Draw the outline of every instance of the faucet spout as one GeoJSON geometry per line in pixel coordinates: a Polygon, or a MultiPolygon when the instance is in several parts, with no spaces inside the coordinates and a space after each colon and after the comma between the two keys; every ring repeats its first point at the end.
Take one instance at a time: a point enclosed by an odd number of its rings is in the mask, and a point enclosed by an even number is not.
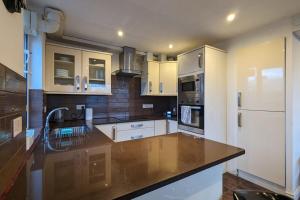
{"type": "Polygon", "coordinates": [[[69,110],[69,108],[67,107],[61,107],[59,108],[53,109],[53,110],[49,112],[46,118],[46,120],[44,130],[44,142],[48,142],[48,137],[50,129],[49,125],[49,121],[51,117],[56,111],[63,110],[69,110]]]}

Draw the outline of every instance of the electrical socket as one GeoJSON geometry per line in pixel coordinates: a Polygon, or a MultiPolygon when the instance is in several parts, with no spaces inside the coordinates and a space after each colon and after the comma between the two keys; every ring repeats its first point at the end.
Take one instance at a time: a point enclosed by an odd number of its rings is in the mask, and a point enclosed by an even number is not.
{"type": "Polygon", "coordinates": [[[85,105],[83,104],[79,105],[76,105],[76,110],[82,110],[82,108],[85,109],[85,105]]]}
{"type": "Polygon", "coordinates": [[[142,105],[143,109],[153,109],[153,104],[144,104],[142,105]]]}

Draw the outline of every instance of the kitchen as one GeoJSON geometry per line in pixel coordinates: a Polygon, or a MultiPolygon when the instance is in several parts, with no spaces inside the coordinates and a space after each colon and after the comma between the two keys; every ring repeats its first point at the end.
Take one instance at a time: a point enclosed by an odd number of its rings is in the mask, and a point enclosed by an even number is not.
{"type": "Polygon", "coordinates": [[[231,0],[226,4],[219,0],[213,2],[199,1],[182,2],[178,1],[88,1],[60,1],[20,0],[12,1],[2,0],[0,21],[5,28],[1,34],[0,61],[1,99],[0,166],[0,199],[205,199],[298,199],[300,192],[299,173],[300,148],[298,144],[300,127],[297,121],[300,111],[299,103],[300,47],[300,3],[294,0],[238,2],[231,0]]]}

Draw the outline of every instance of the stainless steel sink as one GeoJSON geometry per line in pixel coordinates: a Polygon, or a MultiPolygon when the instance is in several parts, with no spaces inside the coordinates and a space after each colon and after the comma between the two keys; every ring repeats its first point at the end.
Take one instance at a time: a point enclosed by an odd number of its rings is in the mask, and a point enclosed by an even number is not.
{"type": "Polygon", "coordinates": [[[50,137],[53,138],[57,138],[57,139],[73,137],[85,136],[88,132],[88,127],[86,126],[77,126],[75,127],[66,127],[53,129],[50,133],[50,137]]]}

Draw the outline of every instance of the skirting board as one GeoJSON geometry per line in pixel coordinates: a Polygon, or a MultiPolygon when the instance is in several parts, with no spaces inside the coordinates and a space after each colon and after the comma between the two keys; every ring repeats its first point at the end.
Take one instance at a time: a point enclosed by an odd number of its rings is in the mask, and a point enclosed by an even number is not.
{"type": "MultiPolygon", "coordinates": [[[[290,197],[296,199],[297,195],[288,193],[287,192],[285,188],[277,185],[255,176],[247,173],[240,170],[238,176],[242,178],[255,184],[265,188],[276,193],[282,194],[290,197]]],[[[230,173],[234,175],[237,175],[237,171],[228,171],[228,173],[230,173]]],[[[298,197],[299,195],[300,189],[299,187],[297,191],[298,197]]]]}

